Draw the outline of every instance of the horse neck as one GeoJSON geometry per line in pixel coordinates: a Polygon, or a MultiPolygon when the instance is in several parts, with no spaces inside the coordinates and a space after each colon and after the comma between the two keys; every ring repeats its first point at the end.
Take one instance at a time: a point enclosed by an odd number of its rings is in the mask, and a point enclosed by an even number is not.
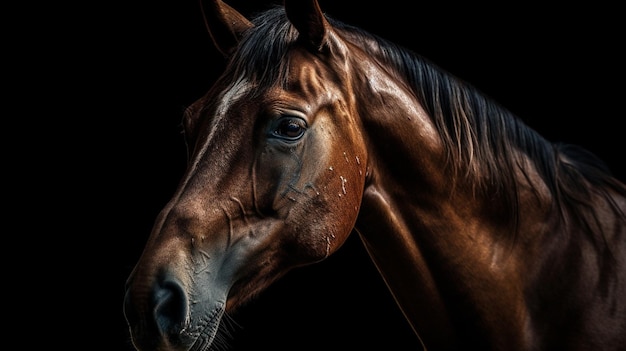
{"type": "Polygon", "coordinates": [[[443,147],[431,119],[404,85],[391,83],[394,79],[375,79],[381,72],[369,72],[368,87],[374,90],[375,97],[361,104],[361,114],[366,137],[370,144],[368,178],[356,228],[370,255],[408,320],[429,347],[445,349],[456,348],[460,320],[467,324],[464,333],[491,333],[483,340],[506,343],[517,339],[522,346],[523,289],[510,289],[519,283],[516,256],[507,254],[507,243],[498,239],[505,230],[502,224],[491,220],[498,215],[491,210],[492,204],[475,193],[469,184],[450,184],[451,175],[446,168],[443,147]],[[486,321],[500,321],[491,330],[486,321]],[[498,325],[508,325],[507,330],[499,330],[498,325]],[[482,325],[480,330],[471,324],[482,325]],[[476,272],[485,272],[478,278],[476,272]]]}

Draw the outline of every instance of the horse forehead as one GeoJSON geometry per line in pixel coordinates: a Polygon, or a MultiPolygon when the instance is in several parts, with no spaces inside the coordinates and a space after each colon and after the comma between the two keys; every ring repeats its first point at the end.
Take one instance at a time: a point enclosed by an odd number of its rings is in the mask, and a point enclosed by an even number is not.
{"type": "Polygon", "coordinates": [[[238,101],[244,96],[250,92],[252,88],[252,86],[249,79],[242,75],[238,77],[236,77],[230,85],[219,94],[216,107],[215,115],[219,118],[224,116],[232,105],[238,101]]]}
{"type": "MultiPolygon", "coordinates": [[[[227,116],[235,111],[241,111],[238,107],[247,96],[265,97],[260,99],[254,99],[258,102],[262,101],[269,102],[284,99],[294,102],[299,102],[316,100],[320,101],[328,99],[336,100],[346,88],[336,82],[342,81],[337,72],[333,69],[334,63],[323,61],[319,58],[309,53],[303,53],[296,50],[296,54],[290,55],[286,86],[277,81],[262,88],[263,84],[259,85],[254,77],[248,73],[242,73],[238,76],[230,77],[230,82],[213,94],[211,98],[196,102],[203,105],[210,100],[216,101],[212,110],[212,123],[214,127],[222,123],[227,116]]],[[[199,106],[194,111],[202,111],[203,107],[199,106]]]]}
{"type": "Polygon", "coordinates": [[[332,67],[334,66],[332,61],[322,62],[318,57],[308,54],[297,52],[292,55],[290,62],[288,80],[288,85],[291,90],[297,91],[305,95],[319,96],[324,93],[328,93],[339,86],[335,83],[340,81],[338,74],[332,67]]]}

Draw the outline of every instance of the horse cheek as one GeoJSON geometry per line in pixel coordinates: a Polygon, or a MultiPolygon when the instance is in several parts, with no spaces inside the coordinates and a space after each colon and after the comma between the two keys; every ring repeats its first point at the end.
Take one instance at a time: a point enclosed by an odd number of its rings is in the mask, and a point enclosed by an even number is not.
{"type": "Polygon", "coordinates": [[[326,178],[324,190],[323,203],[318,207],[326,209],[322,215],[323,223],[319,223],[318,234],[319,240],[323,240],[326,246],[325,258],[336,251],[345,241],[352,231],[358,215],[363,189],[364,180],[363,173],[360,169],[360,165],[353,159],[348,159],[348,155],[345,151],[339,159],[332,163],[338,166],[330,166],[326,171],[326,178]]]}

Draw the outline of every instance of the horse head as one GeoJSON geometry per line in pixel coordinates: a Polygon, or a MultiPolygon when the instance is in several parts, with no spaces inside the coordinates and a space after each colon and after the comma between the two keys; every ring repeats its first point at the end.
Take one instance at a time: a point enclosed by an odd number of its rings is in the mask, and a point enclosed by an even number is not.
{"type": "Polygon", "coordinates": [[[125,314],[130,325],[134,345],[140,350],[207,350],[213,341],[223,314],[236,308],[293,268],[323,260],[339,248],[351,232],[358,214],[367,171],[367,155],[363,137],[352,127],[357,124],[351,93],[345,86],[345,51],[320,9],[316,1],[286,1],[285,10],[278,15],[288,19],[283,26],[275,28],[276,42],[272,52],[255,53],[256,27],[266,25],[262,20],[254,23],[221,1],[214,0],[203,3],[207,27],[215,45],[228,61],[226,70],[207,93],[186,109],[183,121],[186,140],[189,150],[188,166],[174,195],[158,216],[145,248],[128,281],[125,302],[125,314]],[[279,42],[280,38],[291,38],[286,42],[279,42]]]}

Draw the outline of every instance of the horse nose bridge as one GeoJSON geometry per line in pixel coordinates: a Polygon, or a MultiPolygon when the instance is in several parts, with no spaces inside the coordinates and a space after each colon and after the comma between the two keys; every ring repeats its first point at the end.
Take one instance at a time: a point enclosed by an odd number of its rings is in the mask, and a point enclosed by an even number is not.
{"type": "MultiPolygon", "coordinates": [[[[218,204],[211,207],[205,206],[206,203],[188,199],[184,200],[180,199],[167,205],[159,215],[159,219],[155,223],[154,227],[142,254],[129,280],[129,285],[134,280],[138,279],[143,280],[152,279],[166,269],[170,274],[177,274],[182,277],[192,274],[194,270],[201,266],[208,256],[219,255],[227,245],[230,225],[228,218],[218,204]]],[[[218,200],[212,203],[217,204],[218,200]]]]}
{"type": "Polygon", "coordinates": [[[211,233],[221,232],[223,228],[227,227],[228,221],[227,217],[223,208],[219,205],[223,201],[215,200],[200,200],[192,198],[188,198],[179,201],[171,206],[163,221],[160,236],[169,237],[169,236],[181,238],[193,247],[209,239],[211,233]]]}

